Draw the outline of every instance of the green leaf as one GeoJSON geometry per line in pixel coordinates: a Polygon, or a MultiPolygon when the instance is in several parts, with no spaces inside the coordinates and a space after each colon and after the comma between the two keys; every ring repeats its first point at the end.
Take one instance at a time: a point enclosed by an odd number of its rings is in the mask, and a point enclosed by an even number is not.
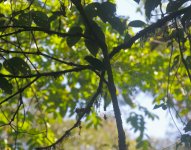
{"type": "Polygon", "coordinates": [[[151,15],[151,13],[161,2],[161,0],[146,0],[145,5],[144,9],[145,7],[145,12],[146,16],[150,19],[151,15]]]}
{"type": "Polygon", "coordinates": [[[68,37],[67,37],[66,41],[68,46],[71,47],[75,45],[81,38],[80,36],[76,36],[77,34],[81,35],[79,34],[82,34],[82,30],[83,31],[81,27],[77,26],[72,26],[69,31],[68,33],[72,35],[68,37]],[[74,34],[75,36],[73,36],[74,34]]]}
{"type": "Polygon", "coordinates": [[[40,11],[31,11],[32,17],[33,20],[36,25],[40,27],[47,28],[49,29],[50,27],[50,22],[48,16],[44,13],[40,11]]]}
{"type": "Polygon", "coordinates": [[[128,25],[128,26],[135,27],[143,27],[147,24],[140,20],[133,20],[135,21],[131,21],[128,25]]]}
{"type": "Polygon", "coordinates": [[[99,48],[98,44],[94,41],[93,41],[86,39],[85,40],[85,45],[89,51],[92,55],[96,56],[96,55],[98,52],[99,48]]]}
{"type": "Polygon", "coordinates": [[[29,65],[22,59],[18,57],[14,57],[8,60],[5,60],[3,63],[4,68],[9,72],[14,75],[18,75],[20,73],[26,75],[32,74],[31,73],[31,71],[29,65]]]}
{"type": "Polygon", "coordinates": [[[12,92],[13,87],[11,83],[9,83],[7,79],[3,77],[0,77],[0,87],[5,93],[9,94],[13,93],[12,92]]]}

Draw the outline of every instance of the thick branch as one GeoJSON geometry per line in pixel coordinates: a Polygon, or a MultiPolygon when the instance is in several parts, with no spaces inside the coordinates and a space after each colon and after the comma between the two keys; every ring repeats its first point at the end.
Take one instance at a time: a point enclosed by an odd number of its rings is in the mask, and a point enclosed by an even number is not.
{"type": "Polygon", "coordinates": [[[109,57],[108,52],[107,46],[105,42],[101,40],[97,34],[93,29],[94,29],[91,24],[89,19],[84,11],[80,1],[78,0],[71,0],[72,2],[76,7],[82,16],[86,25],[91,31],[94,37],[101,48],[104,56],[104,63],[106,67],[106,69],[108,76],[108,88],[112,99],[113,109],[114,107],[114,112],[116,120],[117,128],[118,132],[118,136],[119,150],[127,150],[125,133],[123,129],[122,120],[117,98],[115,84],[114,82],[112,70],[109,57]]]}
{"type": "Polygon", "coordinates": [[[191,7],[190,5],[189,7],[182,9],[178,11],[176,11],[161,19],[149,26],[139,32],[133,37],[131,38],[126,42],[114,48],[112,52],[111,51],[109,58],[110,56],[110,59],[117,53],[121,50],[124,49],[130,48],[135,42],[137,40],[142,37],[146,36],[150,33],[154,32],[156,29],[161,27],[166,23],[169,21],[170,21],[179,16],[189,11],[190,11],[191,7]]]}

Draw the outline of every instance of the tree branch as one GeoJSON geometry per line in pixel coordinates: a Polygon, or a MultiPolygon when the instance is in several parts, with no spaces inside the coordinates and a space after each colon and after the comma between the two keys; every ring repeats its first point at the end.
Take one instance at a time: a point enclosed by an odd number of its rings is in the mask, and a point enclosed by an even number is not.
{"type": "Polygon", "coordinates": [[[76,67],[71,69],[59,71],[53,72],[53,71],[51,72],[47,72],[34,74],[26,75],[10,75],[0,74],[0,77],[17,78],[25,79],[27,78],[40,77],[47,76],[45,77],[51,76],[56,77],[60,75],[73,72],[77,72],[87,69],[92,69],[91,66],[87,65],[85,65],[81,67],[76,67]]]}
{"type": "Polygon", "coordinates": [[[126,42],[114,48],[113,49],[109,56],[111,60],[112,58],[116,53],[120,52],[120,50],[130,48],[135,42],[137,40],[142,37],[146,36],[150,33],[151,33],[156,30],[156,29],[161,27],[166,23],[169,21],[170,21],[175,18],[191,10],[191,5],[187,7],[178,11],[176,11],[161,19],[156,22],[137,33],[134,37],[131,38],[126,42]]]}
{"type": "Polygon", "coordinates": [[[16,34],[27,31],[38,31],[46,33],[50,35],[54,34],[59,36],[63,38],[70,37],[83,37],[91,40],[90,37],[88,37],[83,34],[75,34],[63,33],[51,30],[45,29],[47,28],[35,27],[19,26],[0,26],[0,29],[14,28],[14,29],[18,28],[18,30],[13,32],[1,35],[0,34],[0,38],[3,37],[9,36],[15,34],[16,34]]]}
{"type": "Polygon", "coordinates": [[[102,50],[104,57],[104,65],[105,65],[108,76],[108,84],[107,84],[111,97],[114,110],[115,117],[116,121],[118,134],[118,138],[119,150],[128,150],[128,148],[126,144],[126,140],[125,133],[123,129],[123,126],[121,117],[121,113],[119,107],[118,101],[116,93],[116,89],[113,77],[112,69],[111,67],[110,60],[108,52],[108,49],[106,43],[100,39],[96,32],[95,32],[89,19],[84,11],[80,0],[71,0],[72,2],[76,7],[80,13],[84,20],[85,25],[90,29],[97,43],[98,43],[102,50]]]}
{"type": "Polygon", "coordinates": [[[16,92],[2,101],[0,102],[0,106],[1,105],[9,100],[18,94],[22,93],[23,91],[35,82],[40,78],[38,77],[35,78],[35,79],[30,82],[22,88],[20,89],[16,92]]]}
{"type": "Polygon", "coordinates": [[[74,125],[69,129],[66,131],[65,132],[56,142],[50,145],[49,146],[36,148],[36,150],[44,150],[48,149],[55,148],[57,144],[61,143],[63,140],[69,136],[72,130],[78,127],[79,127],[80,123],[81,123],[81,119],[87,114],[90,112],[91,108],[93,105],[96,99],[101,92],[103,84],[104,74],[104,72],[103,72],[100,79],[99,85],[96,92],[93,96],[83,112],[80,114],[78,119],[74,125]]]}

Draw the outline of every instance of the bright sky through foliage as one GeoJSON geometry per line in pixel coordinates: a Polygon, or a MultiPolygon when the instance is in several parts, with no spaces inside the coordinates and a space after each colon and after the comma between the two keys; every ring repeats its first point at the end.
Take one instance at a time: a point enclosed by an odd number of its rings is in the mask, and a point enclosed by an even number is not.
{"type": "MultiPolygon", "coordinates": [[[[167,115],[166,111],[165,111],[161,109],[153,110],[153,103],[152,105],[153,96],[152,98],[149,94],[141,93],[135,98],[140,102],[141,106],[142,105],[147,108],[148,108],[148,110],[158,115],[160,119],[158,120],[152,121],[148,119],[147,121],[146,119],[147,125],[147,134],[152,137],[161,138],[165,137],[166,133],[170,127],[169,128],[169,123],[170,117],[171,116],[167,115]]],[[[130,21],[135,20],[145,20],[143,15],[142,17],[139,12],[136,12],[136,8],[138,7],[137,3],[132,0],[117,0],[117,14],[123,16],[128,16],[130,19],[130,21]]],[[[174,129],[174,132],[176,132],[176,129],[174,129]]]]}

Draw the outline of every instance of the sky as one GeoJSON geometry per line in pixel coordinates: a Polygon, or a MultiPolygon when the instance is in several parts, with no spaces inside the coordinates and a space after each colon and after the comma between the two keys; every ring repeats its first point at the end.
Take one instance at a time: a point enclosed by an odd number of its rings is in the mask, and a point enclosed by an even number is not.
{"type": "MultiPolygon", "coordinates": [[[[152,121],[148,120],[146,120],[147,124],[147,129],[146,133],[152,137],[161,138],[165,137],[169,132],[177,132],[179,131],[175,128],[169,127],[169,123],[172,123],[172,119],[168,112],[161,109],[157,109],[153,110],[153,106],[154,107],[152,103],[153,97],[150,95],[152,94],[140,92],[136,97],[137,101],[145,107],[150,111],[158,115],[159,116],[159,120],[152,121]]],[[[140,13],[135,12],[138,5],[134,0],[117,0],[117,14],[121,16],[126,16],[130,17],[130,21],[135,20],[140,20],[145,21],[145,20],[144,16],[141,16],[140,13]]],[[[181,130],[183,127],[180,125],[178,125],[181,130]]],[[[178,122],[175,118],[176,123],[178,124],[178,122]]],[[[124,111],[122,114],[125,115],[124,111]]]]}

